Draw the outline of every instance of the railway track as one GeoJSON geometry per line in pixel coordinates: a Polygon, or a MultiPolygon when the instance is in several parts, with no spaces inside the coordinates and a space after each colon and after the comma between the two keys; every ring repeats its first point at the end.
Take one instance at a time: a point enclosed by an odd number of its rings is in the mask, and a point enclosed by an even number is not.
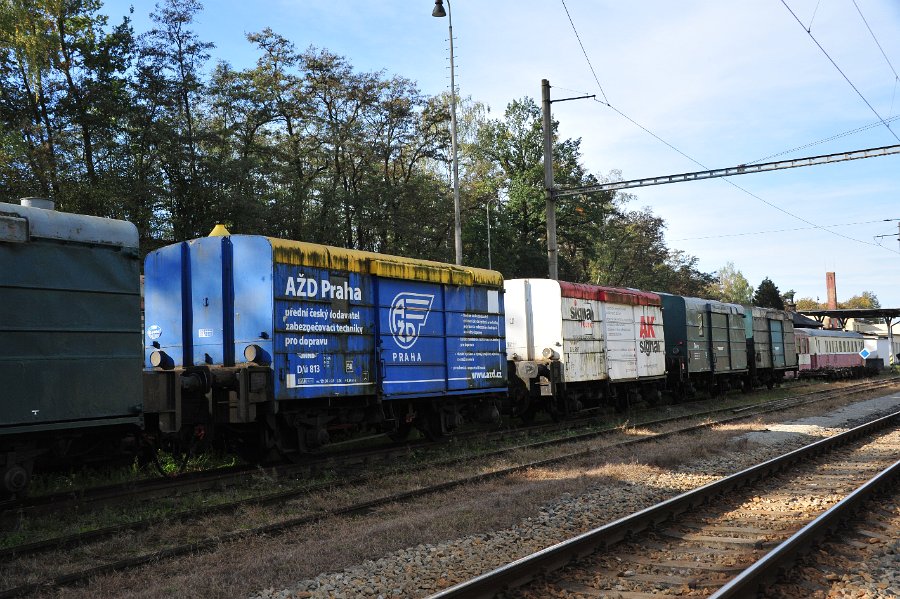
{"type": "MultiPolygon", "coordinates": [[[[390,462],[416,452],[442,447],[449,441],[458,445],[473,439],[495,442],[505,439],[523,439],[562,432],[575,441],[626,426],[653,427],[692,418],[715,417],[722,414],[746,412],[761,413],[758,403],[742,407],[709,408],[706,401],[679,405],[683,413],[670,417],[633,420],[617,419],[607,426],[597,429],[597,415],[560,422],[486,432],[482,431],[463,434],[437,442],[417,441],[370,448],[307,455],[296,463],[238,466],[200,472],[193,472],[165,478],[143,479],[126,483],[81,489],[0,502],[0,517],[21,519],[69,511],[85,512],[105,508],[119,503],[151,500],[210,490],[219,490],[244,484],[252,476],[262,476],[272,480],[289,480],[311,478],[328,471],[347,470],[354,481],[359,469],[390,462]],[[594,429],[583,436],[572,432],[587,428],[594,429]]],[[[885,380],[867,381],[836,389],[820,389],[797,394],[764,405],[769,409],[783,409],[803,402],[872,391],[896,384],[900,377],[885,380]]],[[[566,442],[562,439],[550,442],[566,442]]]]}
{"type": "MultiPolygon", "coordinates": [[[[297,517],[288,517],[250,529],[230,531],[179,545],[167,547],[122,559],[116,559],[112,556],[104,557],[92,549],[93,561],[102,565],[58,575],[51,580],[27,582],[0,592],[0,597],[19,596],[40,588],[70,584],[103,572],[109,572],[217,547],[222,543],[236,540],[251,535],[273,534],[332,517],[364,513],[384,505],[405,501],[486,479],[503,477],[518,472],[577,458],[590,452],[580,451],[541,461],[522,464],[470,477],[465,477],[380,498],[351,504],[341,508],[322,510],[297,517]]],[[[40,561],[44,558],[33,556],[62,547],[82,546],[102,539],[124,534],[129,529],[151,529],[162,521],[148,520],[64,538],[49,539],[40,543],[11,548],[0,554],[0,567],[7,571],[28,569],[28,560],[21,561],[24,556],[32,555],[32,561],[40,561]]],[[[225,511],[233,511],[249,504],[281,504],[299,496],[300,492],[292,491],[254,498],[249,501],[202,508],[179,516],[188,519],[225,511]]],[[[695,426],[679,428],[665,434],[673,435],[713,426],[724,420],[746,419],[757,414],[744,410],[739,415],[730,414],[726,419],[695,426]]],[[[807,396],[805,399],[779,402],[780,407],[767,406],[768,410],[782,409],[815,400],[807,396]]],[[[652,435],[628,440],[629,445],[660,439],[662,435],[652,435]]],[[[368,481],[363,477],[353,482],[363,484],[368,481]]],[[[482,454],[474,457],[481,459],[486,457],[482,454]]],[[[539,444],[548,444],[553,442],[545,441],[539,444]]],[[[507,450],[497,450],[497,454],[507,450]]]]}
{"type": "MultiPolygon", "coordinates": [[[[329,456],[317,462],[274,466],[268,469],[232,469],[205,477],[187,476],[181,486],[178,479],[162,479],[147,488],[129,489],[99,489],[88,497],[64,497],[57,503],[42,501],[38,503],[39,513],[49,510],[58,517],[64,509],[84,511],[81,507],[86,500],[90,500],[92,510],[116,501],[145,501],[166,496],[173,491],[188,492],[236,484],[235,476],[261,476],[271,481],[292,477],[296,478],[323,469],[325,464],[340,464],[346,470],[341,478],[329,478],[274,491],[255,493],[250,496],[181,510],[170,510],[161,515],[136,520],[132,518],[119,523],[91,528],[74,533],[53,536],[0,548],[0,560],[95,542],[132,530],[144,530],[168,521],[186,521],[254,506],[264,506],[292,500],[323,490],[366,484],[372,476],[365,468],[411,453],[412,447],[406,446],[329,456]]],[[[889,385],[892,380],[824,392],[818,391],[758,406],[712,410],[635,424],[643,429],[657,428],[691,418],[720,417],[697,425],[679,428],[647,438],[629,440],[621,445],[657,440],[670,435],[681,434],[764,413],[781,410],[839,395],[868,391],[889,385]],[[721,418],[723,412],[730,416],[721,418]]],[[[618,429],[612,427],[480,452],[474,455],[445,458],[420,463],[416,468],[446,467],[479,459],[484,460],[527,449],[536,449],[594,439],[618,429]]],[[[487,435],[495,439],[513,433],[524,435],[567,427],[565,422],[545,427],[536,427],[523,431],[499,431],[487,435]]],[[[25,518],[21,511],[16,517],[25,518]]]]}
{"type": "Polygon", "coordinates": [[[661,594],[704,597],[757,597],[758,590],[795,559],[799,551],[852,514],[866,499],[900,479],[900,416],[899,412],[760,464],[543,550],[474,579],[433,595],[431,599],[450,599],[503,596],[508,597],[617,597],[623,599],[642,599],[661,594]]]}
{"type": "Polygon", "coordinates": [[[900,597],[900,503],[900,491],[895,484],[892,493],[882,493],[866,501],[854,516],[830,533],[808,552],[798,557],[793,568],[776,582],[768,586],[760,595],[765,599],[804,599],[831,596],[863,596],[900,597]]]}

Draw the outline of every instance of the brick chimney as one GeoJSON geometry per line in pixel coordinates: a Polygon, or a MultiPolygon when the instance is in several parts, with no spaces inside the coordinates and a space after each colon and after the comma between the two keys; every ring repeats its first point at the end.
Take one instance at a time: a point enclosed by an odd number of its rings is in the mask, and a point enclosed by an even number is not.
{"type": "MultiPolygon", "coordinates": [[[[826,275],[827,301],[826,308],[830,310],[837,310],[837,305],[836,283],[835,272],[827,272],[826,275]]],[[[840,328],[838,324],[839,320],[835,318],[826,317],[824,321],[824,328],[831,329],[836,329],[840,328]]]]}
{"type": "Polygon", "coordinates": [[[838,309],[837,308],[836,281],[834,272],[827,272],[826,275],[827,301],[827,309],[832,310],[838,309]]]}
{"type": "Polygon", "coordinates": [[[828,291],[828,305],[825,307],[831,310],[837,310],[837,285],[835,285],[833,272],[825,272],[825,286],[828,291]]]}

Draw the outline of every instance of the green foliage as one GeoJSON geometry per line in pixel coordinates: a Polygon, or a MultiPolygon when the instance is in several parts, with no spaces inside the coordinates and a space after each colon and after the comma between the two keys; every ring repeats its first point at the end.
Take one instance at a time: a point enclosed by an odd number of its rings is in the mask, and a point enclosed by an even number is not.
{"type": "Polygon", "coordinates": [[[750,304],[753,300],[754,290],[740,270],[736,269],[733,262],[727,262],[723,267],[718,270],[716,274],[717,280],[715,284],[711,286],[710,290],[714,298],[726,302],[744,304],[750,304]]]}
{"type": "MultiPolygon", "coordinates": [[[[696,269],[696,259],[667,247],[664,241],[664,222],[647,208],[629,211],[626,206],[633,196],[603,192],[564,197],[556,201],[560,278],[568,280],[700,295],[712,279],[696,269]]],[[[480,206],[498,206],[491,225],[492,247],[504,250],[492,253],[492,265],[507,277],[547,277],[546,205],[543,186],[541,113],[537,105],[529,98],[511,102],[502,119],[482,120],[470,148],[475,171],[484,174],[483,183],[479,188],[480,206]]],[[[554,135],[558,125],[554,122],[553,154],[555,185],[561,188],[587,186],[600,182],[581,165],[580,140],[560,140],[554,135]]],[[[468,239],[479,239],[481,235],[471,232],[468,239]]]]}
{"type": "Polygon", "coordinates": [[[796,301],[796,308],[798,312],[825,309],[825,305],[818,301],[808,297],[803,297],[796,301]]]}
{"type": "Polygon", "coordinates": [[[761,307],[766,307],[780,309],[784,310],[784,303],[777,287],[767,276],[760,284],[753,297],[753,305],[761,307]]]}
{"type": "MultiPolygon", "coordinates": [[[[137,225],[145,252],[167,243],[205,235],[219,221],[235,233],[254,233],[443,261],[453,261],[453,204],[449,94],[427,97],[407,78],[357,71],[347,59],[315,46],[299,51],[291,41],[269,28],[246,35],[257,51],[256,65],[241,70],[213,59],[214,46],[198,36],[193,27],[203,8],[199,0],[162,0],[150,14],[151,30],[136,37],[128,20],[110,26],[100,0],[10,0],[0,5],[0,198],[9,202],[27,194],[54,198],[62,210],[128,219],[137,225]]],[[[508,277],[548,275],[541,108],[530,97],[511,101],[501,118],[490,118],[488,108],[465,97],[458,101],[460,189],[465,264],[494,267],[508,277]]],[[[565,279],[700,295],[713,277],[696,269],[697,260],[665,245],[663,221],[649,210],[628,208],[632,196],[605,192],[566,197],[556,201],[560,276],[565,279]]],[[[601,182],[582,165],[580,139],[559,139],[554,121],[552,155],[556,187],[568,188],[601,182]]]]}
{"type": "Polygon", "coordinates": [[[842,309],[877,309],[881,307],[876,295],[870,291],[863,291],[860,295],[856,295],[843,302],[839,302],[838,307],[842,309]]]}

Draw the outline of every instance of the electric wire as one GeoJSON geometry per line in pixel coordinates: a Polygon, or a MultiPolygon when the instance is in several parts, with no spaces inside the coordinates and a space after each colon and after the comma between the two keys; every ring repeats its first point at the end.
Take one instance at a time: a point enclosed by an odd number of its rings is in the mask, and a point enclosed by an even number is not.
{"type": "MultiPolygon", "coordinates": [[[[771,230],[748,232],[702,236],[673,239],[671,241],[675,242],[684,241],[714,239],[733,237],[750,236],[778,233],[812,230],[818,227],[797,227],[795,228],[790,228],[771,230]]],[[[821,228],[828,228],[854,226],[878,223],[888,221],[897,220],[899,219],[879,219],[877,220],[865,221],[846,223],[840,223],[828,225],[821,225],[821,228]]]]}
{"type": "Polygon", "coordinates": [[[818,0],[812,16],[810,20],[809,26],[806,28],[808,32],[811,31],[812,24],[814,20],[820,5],[820,0],[818,0]]]}
{"type": "Polygon", "coordinates": [[[561,0],[564,9],[575,34],[577,40],[585,57],[585,58],[592,73],[604,100],[608,102],[607,97],[600,83],[596,73],[588,55],[580,37],[564,0],[561,0]]]}
{"type": "Polygon", "coordinates": [[[893,253],[900,254],[900,251],[895,251],[875,243],[869,242],[855,238],[821,226],[800,216],[794,214],[767,200],[753,193],[730,180],[728,177],[722,177],[723,180],[737,189],[765,204],[781,212],[809,225],[814,228],[827,232],[839,237],[865,245],[882,248],[887,250],[893,253]]]}
{"type": "Polygon", "coordinates": [[[897,87],[900,82],[900,77],[884,50],[878,39],[861,10],[856,0],[852,0],[856,9],[878,48],[894,75],[894,88],[892,93],[891,104],[889,114],[893,114],[895,100],[897,87]]]}
{"type": "MultiPolygon", "coordinates": [[[[821,226],[789,211],[773,203],[766,200],[735,183],[728,177],[721,177],[725,182],[748,195],[772,208],[815,228],[832,234],[833,235],[864,245],[882,248],[892,252],[900,254],[900,251],[895,251],[880,245],[851,237],[821,226]]],[[[709,167],[700,162],[679,149],[672,144],[633,119],[607,101],[602,101],[594,98],[595,102],[606,106],[654,138],[690,161],[698,165],[705,170],[710,170],[709,167]]],[[[566,12],[569,17],[569,21],[574,33],[580,44],[580,37],[576,26],[566,5],[565,0],[560,0],[566,12]]],[[[586,60],[594,77],[595,82],[602,92],[602,88],[597,75],[582,44],[581,46],[586,60]]],[[[872,108],[881,123],[885,124],[884,119],[872,108]]],[[[802,24],[790,8],[785,5],[794,17],[802,24]]],[[[888,125],[888,130],[893,133],[888,125]]],[[[607,98],[603,93],[604,99],[607,98]]]]}
{"type": "MultiPolygon", "coordinates": [[[[867,125],[862,126],[855,129],[836,134],[827,138],[812,142],[761,158],[745,163],[749,165],[770,160],[780,156],[819,145],[844,137],[851,135],[873,128],[881,126],[882,122],[874,122],[867,125]]],[[[885,119],[889,123],[900,119],[900,115],[885,119]]]]}
{"type": "Polygon", "coordinates": [[[856,0],[852,0],[856,9],[867,28],[869,32],[882,54],[895,77],[895,81],[899,78],[897,72],[889,59],[862,12],[856,0]]]}
{"type": "Polygon", "coordinates": [[[811,32],[807,30],[796,14],[790,7],[785,0],[781,0],[783,4],[798,23],[810,37],[820,50],[837,70],[845,80],[887,129],[896,140],[900,143],[900,138],[890,127],[890,126],[853,83],[840,67],[836,63],[811,32]]]}

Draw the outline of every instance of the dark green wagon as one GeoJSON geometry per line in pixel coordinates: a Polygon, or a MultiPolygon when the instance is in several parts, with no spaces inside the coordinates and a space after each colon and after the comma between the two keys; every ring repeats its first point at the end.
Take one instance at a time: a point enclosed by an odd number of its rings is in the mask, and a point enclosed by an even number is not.
{"type": "Polygon", "coordinates": [[[685,297],[661,293],[666,347],[667,376],[670,390],[678,396],[691,396],[697,391],[704,391],[716,396],[732,388],[743,387],[748,369],[745,333],[744,308],[739,305],[704,299],[685,297]]]}
{"type": "Polygon", "coordinates": [[[747,306],[746,310],[745,333],[747,340],[748,363],[752,386],[764,385],[770,388],[783,380],[786,372],[791,371],[797,372],[798,366],[793,323],[791,314],[782,310],[747,306]]]}
{"type": "Polygon", "coordinates": [[[47,200],[23,200],[23,205],[0,203],[0,483],[7,492],[21,490],[28,480],[33,459],[50,448],[61,454],[77,445],[84,433],[140,424],[142,348],[138,235],[135,226],[125,221],[57,212],[47,200]]]}

